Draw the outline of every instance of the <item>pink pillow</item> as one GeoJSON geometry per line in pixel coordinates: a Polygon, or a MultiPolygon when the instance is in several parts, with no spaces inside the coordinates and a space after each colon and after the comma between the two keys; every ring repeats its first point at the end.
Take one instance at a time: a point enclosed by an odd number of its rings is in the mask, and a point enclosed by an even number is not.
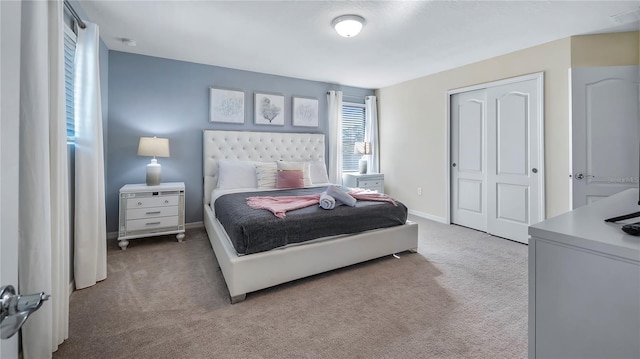
{"type": "Polygon", "coordinates": [[[303,188],[304,184],[303,171],[301,170],[281,170],[277,172],[276,184],[276,188],[303,188]]]}

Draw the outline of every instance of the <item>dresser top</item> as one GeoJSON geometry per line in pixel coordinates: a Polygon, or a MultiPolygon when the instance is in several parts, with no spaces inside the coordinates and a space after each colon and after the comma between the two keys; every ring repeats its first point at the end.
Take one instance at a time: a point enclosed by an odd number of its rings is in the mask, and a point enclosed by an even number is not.
{"type": "Polygon", "coordinates": [[[362,174],[355,172],[347,172],[349,173],[344,173],[345,176],[351,176],[361,178],[382,178],[384,175],[381,173],[370,173],[362,174]]]}
{"type": "MultiPolygon", "coordinates": [[[[623,223],[608,223],[603,220],[640,211],[638,189],[630,189],[620,193],[576,209],[572,211],[546,220],[529,227],[529,234],[534,237],[545,239],[613,255],[632,260],[640,261],[640,236],[631,236],[621,230],[623,223]]],[[[624,222],[625,223],[640,222],[640,216],[624,222]]]]}
{"type": "Polygon", "coordinates": [[[148,186],[145,184],[129,184],[125,185],[120,189],[120,193],[144,192],[148,192],[153,191],[153,192],[168,191],[185,191],[185,186],[183,182],[168,182],[166,183],[162,183],[156,186],[148,186]]]}

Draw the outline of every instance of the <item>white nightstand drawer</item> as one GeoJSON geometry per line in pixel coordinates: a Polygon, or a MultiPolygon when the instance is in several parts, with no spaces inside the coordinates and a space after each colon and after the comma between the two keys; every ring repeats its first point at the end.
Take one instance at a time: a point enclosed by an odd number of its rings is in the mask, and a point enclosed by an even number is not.
{"type": "Polygon", "coordinates": [[[179,202],[179,196],[162,196],[142,198],[131,198],[127,199],[127,209],[140,208],[156,207],[165,206],[178,206],[179,202]]]}
{"type": "Polygon", "coordinates": [[[381,180],[360,180],[359,182],[358,180],[358,185],[360,188],[364,188],[379,187],[383,185],[383,181],[381,180]]]}
{"type": "Polygon", "coordinates": [[[176,216],[179,214],[179,206],[169,206],[165,207],[147,208],[137,208],[131,209],[127,211],[127,220],[147,218],[161,217],[176,216]]]}
{"type": "Polygon", "coordinates": [[[167,217],[151,218],[128,220],[126,221],[127,231],[149,230],[157,228],[176,227],[178,226],[178,216],[173,216],[171,217],[167,217]]]}

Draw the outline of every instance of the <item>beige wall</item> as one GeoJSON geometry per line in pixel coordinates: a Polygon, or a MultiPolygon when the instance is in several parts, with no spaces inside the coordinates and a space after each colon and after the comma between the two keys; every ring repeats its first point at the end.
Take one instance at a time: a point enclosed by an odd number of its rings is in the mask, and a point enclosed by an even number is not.
{"type": "Polygon", "coordinates": [[[640,32],[627,32],[625,33],[601,34],[593,35],[575,36],[571,38],[571,67],[577,67],[602,66],[618,66],[635,65],[639,63],[639,37],[640,32]]]}
{"type": "Polygon", "coordinates": [[[446,180],[449,167],[447,163],[447,124],[446,93],[450,90],[537,72],[544,72],[545,90],[544,102],[546,207],[546,216],[551,217],[570,210],[570,135],[568,71],[573,62],[593,66],[617,65],[631,60],[638,63],[637,32],[608,35],[595,35],[566,38],[443,72],[427,76],[378,90],[381,158],[381,170],[385,175],[385,188],[388,193],[404,202],[410,209],[435,217],[446,218],[447,201],[446,180]],[[591,51],[598,51],[605,46],[614,56],[591,56],[591,51]],[[422,196],[417,195],[417,187],[423,188],[422,196]]]}

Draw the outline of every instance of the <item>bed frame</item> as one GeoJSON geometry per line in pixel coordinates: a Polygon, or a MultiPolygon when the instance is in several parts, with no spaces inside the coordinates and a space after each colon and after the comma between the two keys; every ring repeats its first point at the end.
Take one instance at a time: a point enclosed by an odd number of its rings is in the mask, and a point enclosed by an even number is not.
{"type": "Polygon", "coordinates": [[[279,133],[203,130],[204,222],[211,244],[229,290],[232,304],[245,299],[247,293],[266,288],[290,281],[376,258],[409,250],[415,252],[417,248],[418,238],[418,227],[416,223],[408,221],[403,225],[382,229],[368,231],[353,235],[340,236],[334,239],[242,256],[237,255],[223,228],[217,220],[210,204],[211,191],[216,187],[218,176],[218,159],[230,159],[260,161],[296,161],[325,160],[324,134],[279,133]]]}

